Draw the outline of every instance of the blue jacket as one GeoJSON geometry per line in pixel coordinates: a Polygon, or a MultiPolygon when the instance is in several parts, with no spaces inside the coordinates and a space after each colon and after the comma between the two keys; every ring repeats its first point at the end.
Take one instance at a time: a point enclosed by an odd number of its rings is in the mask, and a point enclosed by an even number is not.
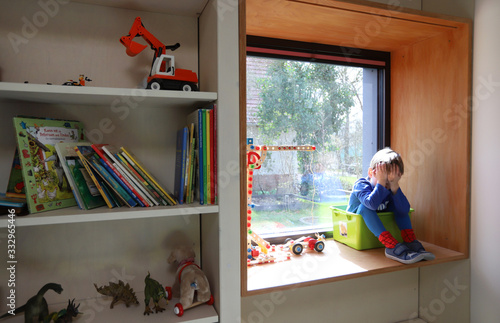
{"type": "Polygon", "coordinates": [[[410,205],[406,197],[399,187],[398,191],[394,195],[390,190],[379,184],[373,186],[368,178],[360,178],[355,183],[348,203],[348,207],[347,211],[355,213],[361,203],[362,204],[369,209],[376,211],[384,210],[390,207],[390,211],[399,211],[406,214],[410,211],[410,205]]]}

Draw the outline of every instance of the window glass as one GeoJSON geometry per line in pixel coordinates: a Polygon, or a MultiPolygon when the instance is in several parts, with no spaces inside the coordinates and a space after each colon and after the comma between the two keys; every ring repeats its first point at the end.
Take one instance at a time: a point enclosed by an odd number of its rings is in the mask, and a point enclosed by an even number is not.
{"type": "Polygon", "coordinates": [[[330,206],[346,204],[354,182],[359,177],[366,176],[367,162],[377,147],[378,69],[274,58],[249,56],[247,58],[247,138],[251,138],[255,146],[289,146],[312,145],[317,148],[313,151],[279,150],[268,151],[260,168],[253,170],[252,197],[252,229],[261,236],[282,235],[304,231],[332,231],[332,219],[330,206]]]}

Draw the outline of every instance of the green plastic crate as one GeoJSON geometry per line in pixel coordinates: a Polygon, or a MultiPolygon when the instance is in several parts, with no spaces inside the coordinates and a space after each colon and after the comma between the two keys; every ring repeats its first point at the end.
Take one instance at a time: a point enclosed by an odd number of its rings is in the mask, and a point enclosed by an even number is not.
{"type": "MultiPolygon", "coordinates": [[[[333,238],[337,241],[347,245],[357,250],[363,250],[384,247],[382,243],[378,239],[367,227],[361,215],[349,212],[346,211],[348,205],[344,205],[340,206],[331,206],[333,223],[333,238]]],[[[385,228],[400,242],[402,242],[401,233],[394,219],[394,214],[391,212],[379,212],[378,214],[385,228]]],[[[410,216],[413,211],[413,209],[410,209],[410,216]]]]}

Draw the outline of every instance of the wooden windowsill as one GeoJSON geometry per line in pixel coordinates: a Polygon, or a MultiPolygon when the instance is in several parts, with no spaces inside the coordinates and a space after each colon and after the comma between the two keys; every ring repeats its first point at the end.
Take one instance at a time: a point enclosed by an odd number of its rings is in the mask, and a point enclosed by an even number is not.
{"type": "Polygon", "coordinates": [[[423,261],[409,265],[405,265],[385,257],[384,248],[381,248],[359,251],[332,240],[327,240],[324,251],[320,253],[305,250],[303,254],[299,256],[292,255],[290,260],[275,263],[249,266],[247,270],[247,291],[244,296],[256,295],[270,292],[343,280],[396,271],[412,268],[431,265],[463,259],[467,258],[465,254],[423,242],[425,249],[435,254],[436,259],[431,261],[423,261]]]}

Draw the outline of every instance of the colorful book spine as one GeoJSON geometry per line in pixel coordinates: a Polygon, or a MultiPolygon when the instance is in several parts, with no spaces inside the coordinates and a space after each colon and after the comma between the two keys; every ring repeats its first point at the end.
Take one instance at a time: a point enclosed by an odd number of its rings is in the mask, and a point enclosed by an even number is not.
{"type": "Polygon", "coordinates": [[[146,170],[142,164],[132,152],[128,149],[124,147],[120,147],[120,148],[133,162],[137,167],[141,169],[146,176],[153,182],[156,188],[162,192],[164,197],[166,197],[171,205],[176,205],[177,203],[170,193],[166,191],[150,173],[146,170]]]}
{"type": "Polygon", "coordinates": [[[207,191],[208,187],[207,182],[208,174],[206,165],[207,165],[208,148],[207,135],[206,137],[207,126],[206,122],[207,118],[207,114],[205,109],[203,109],[203,114],[202,112],[203,119],[202,126],[203,124],[202,137],[204,149],[203,152],[203,180],[202,178],[203,184],[203,192],[205,204],[210,204],[210,201],[208,199],[208,195],[207,191]]]}
{"type": "Polygon", "coordinates": [[[109,208],[113,208],[115,204],[113,202],[101,185],[100,181],[97,179],[93,171],[85,157],[83,156],[78,147],[79,146],[75,146],[74,149],[81,161],[81,162],[87,171],[89,175],[92,179],[104,200],[109,208]]]}
{"type": "MultiPolygon", "coordinates": [[[[116,197],[128,206],[133,207],[137,205],[137,203],[122,187],[104,167],[100,163],[98,155],[95,154],[90,146],[77,146],[83,156],[87,162],[90,167],[100,176],[113,192],[116,197]]],[[[105,189],[105,186],[102,187],[105,189]]],[[[119,205],[118,203],[115,204],[119,205]]]]}
{"type": "Polygon", "coordinates": [[[120,162],[128,171],[135,179],[142,188],[146,191],[150,198],[155,201],[155,205],[164,204],[169,205],[161,199],[161,197],[151,186],[137,170],[133,168],[123,155],[117,152],[116,157],[120,162]]]}
{"type": "Polygon", "coordinates": [[[217,150],[218,146],[217,141],[218,136],[217,135],[217,107],[215,103],[213,106],[214,123],[213,124],[213,146],[214,154],[213,164],[214,174],[213,178],[214,188],[214,200],[213,204],[218,204],[218,169],[217,164],[218,166],[217,150]]]}
{"type": "Polygon", "coordinates": [[[210,196],[211,204],[215,204],[215,171],[216,167],[215,160],[215,128],[214,130],[215,124],[215,109],[213,108],[209,110],[210,120],[210,129],[209,133],[210,137],[210,196]]]}
{"type": "Polygon", "coordinates": [[[191,123],[190,128],[190,142],[189,146],[190,160],[188,171],[189,172],[188,181],[188,203],[192,203],[194,200],[194,191],[195,171],[194,171],[196,163],[195,156],[196,145],[195,147],[196,140],[195,133],[195,128],[193,123],[191,123]]]}
{"type": "Polygon", "coordinates": [[[91,144],[91,146],[98,155],[102,164],[103,164],[110,173],[123,187],[139,204],[144,207],[148,204],[139,194],[135,189],[122,175],[105,156],[102,149],[102,145],[91,144]]]}
{"type": "Polygon", "coordinates": [[[188,128],[184,127],[177,132],[176,153],[175,169],[175,173],[174,194],[178,200],[180,205],[184,203],[184,196],[186,164],[187,153],[186,151],[188,135],[188,128]]]}
{"type": "Polygon", "coordinates": [[[207,190],[206,188],[207,193],[206,197],[207,201],[207,204],[211,204],[211,151],[210,124],[211,126],[210,119],[211,115],[210,114],[211,109],[205,109],[206,118],[205,123],[206,121],[206,126],[205,133],[207,145],[206,148],[206,166],[205,168],[207,173],[207,177],[205,185],[207,186],[207,190]]]}
{"type": "Polygon", "coordinates": [[[106,154],[107,154],[108,160],[112,163],[115,168],[130,185],[134,190],[134,192],[140,199],[146,207],[152,206],[153,204],[157,206],[159,203],[154,200],[145,189],[121,163],[116,155],[118,151],[114,146],[105,145],[101,147],[106,154]]]}
{"type": "Polygon", "coordinates": [[[121,184],[119,178],[104,161],[96,156],[91,159],[93,164],[99,171],[107,180],[118,193],[127,203],[131,207],[136,206],[138,203],[136,199],[135,200],[131,194],[130,195],[131,191],[126,189],[123,184],[121,184]]]}
{"type": "Polygon", "coordinates": [[[203,159],[206,141],[204,143],[203,136],[203,110],[199,108],[198,113],[198,149],[198,168],[199,174],[198,178],[199,186],[199,196],[200,204],[205,204],[204,193],[204,164],[203,159]]]}
{"type": "Polygon", "coordinates": [[[124,151],[120,151],[120,155],[128,164],[131,167],[138,173],[149,186],[157,197],[160,199],[163,205],[172,205],[169,199],[155,184],[142,170],[124,151]]]}

